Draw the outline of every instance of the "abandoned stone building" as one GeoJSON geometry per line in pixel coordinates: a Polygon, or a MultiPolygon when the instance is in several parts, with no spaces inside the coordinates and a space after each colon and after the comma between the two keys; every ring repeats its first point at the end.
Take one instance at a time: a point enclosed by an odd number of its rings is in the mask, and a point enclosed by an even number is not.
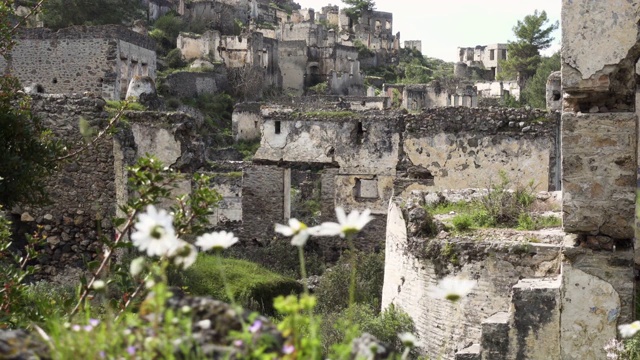
{"type": "Polygon", "coordinates": [[[23,84],[28,85],[35,83],[40,85],[38,91],[42,93],[75,93],[90,92],[108,99],[124,99],[130,80],[135,76],[148,76],[155,80],[156,72],[156,62],[155,43],[152,39],[121,26],[108,25],[94,27],[76,26],[60,30],[56,32],[44,28],[24,29],[17,35],[18,41],[8,61],[0,58],[0,66],[4,73],[10,73],[19,78],[23,84]]]}
{"type": "Polygon", "coordinates": [[[475,73],[482,78],[489,80],[495,80],[497,75],[500,74],[500,60],[505,60],[508,58],[507,49],[507,44],[491,44],[491,45],[471,47],[465,47],[458,48],[458,56],[459,60],[456,64],[456,72],[461,72],[466,71],[469,76],[473,73],[475,73]]]}
{"type": "MultiPolygon", "coordinates": [[[[113,230],[111,219],[128,196],[125,167],[147,152],[186,175],[174,194],[190,193],[193,173],[218,173],[212,184],[224,197],[211,219],[213,227],[237,231],[242,243],[267,243],[277,237],[272,226],[304,213],[295,197],[312,198],[320,204],[320,216],[312,221],[332,220],[337,205],[348,210],[370,208],[376,218],[356,240],[359,248],[386,252],[382,307],[395,306],[411,315],[427,355],[453,359],[605,359],[604,344],[617,336],[617,325],[635,320],[635,269],[640,259],[635,242],[638,231],[638,123],[637,64],[640,54],[637,23],[640,4],[621,0],[602,2],[575,0],[562,2],[562,71],[551,75],[547,85],[548,111],[481,107],[480,93],[498,97],[515,91],[509,83],[477,85],[450,92],[431,85],[386,85],[382,96],[362,96],[360,67],[393,61],[400,37],[392,34],[390,13],[370,12],[355,23],[336,7],[325,7],[318,13],[307,10],[285,14],[258,1],[244,9],[247,17],[278,24],[274,32],[249,31],[232,37],[217,29],[200,35],[182,34],[177,45],[185,58],[205,60],[231,68],[262,67],[273,83],[297,93],[328,78],[333,92],[350,96],[293,97],[266,103],[238,103],[232,116],[234,139],[261,141],[252,162],[220,162],[220,152],[207,147],[200,132],[201,121],[182,112],[128,112],[129,125],[102,139],[81,158],[65,164],[48,186],[55,206],[12,208],[13,220],[21,226],[43,225],[47,241],[41,264],[49,276],[84,264],[99,253],[99,234],[113,230]],[[516,182],[533,182],[539,191],[561,191],[563,230],[538,238],[531,234],[450,235],[427,237],[422,232],[426,200],[452,190],[488,188],[502,170],[516,182]],[[471,295],[454,304],[429,298],[427,289],[448,274],[478,281],[471,295]],[[354,46],[357,40],[375,51],[371,58],[363,59],[354,46]],[[350,31],[343,36],[319,21],[350,31]],[[411,111],[389,110],[394,101],[411,111]]],[[[58,137],[80,145],[79,117],[87,119],[92,126],[103,127],[108,120],[104,99],[122,99],[133,76],[155,77],[155,46],[148,37],[120,27],[72,27],[55,32],[44,29],[30,29],[19,34],[19,43],[8,62],[0,62],[0,66],[26,83],[38,82],[42,89],[33,98],[34,111],[58,137]]],[[[453,70],[459,75],[482,63],[488,80],[499,73],[498,60],[507,58],[504,44],[459,49],[460,61],[453,70]]],[[[177,97],[218,91],[226,74],[212,73],[175,73],[165,81],[177,97]]],[[[233,7],[242,1],[193,2],[149,0],[150,14],[162,14],[166,7],[195,18],[233,7]]],[[[342,244],[330,239],[321,246],[329,259],[342,244]]]]}

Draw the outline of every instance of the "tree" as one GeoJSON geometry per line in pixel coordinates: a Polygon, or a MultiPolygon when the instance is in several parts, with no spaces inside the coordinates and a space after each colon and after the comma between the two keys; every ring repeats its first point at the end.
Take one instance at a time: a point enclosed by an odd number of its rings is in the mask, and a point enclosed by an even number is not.
{"type": "MultiPolygon", "coordinates": [[[[22,93],[19,81],[11,75],[3,75],[0,79],[0,204],[7,208],[17,203],[38,203],[46,199],[44,188],[46,177],[54,171],[58,163],[56,159],[63,151],[60,145],[32,114],[30,110],[30,98],[22,93]]],[[[8,22],[0,22],[0,55],[9,60],[12,47],[16,44],[12,37],[24,20],[18,17],[16,26],[8,22]]],[[[6,1],[0,4],[0,18],[7,19],[14,18],[12,1],[6,1]]],[[[40,7],[42,1],[35,6],[40,7]]]]}
{"type": "Polygon", "coordinates": [[[550,34],[559,27],[557,20],[554,24],[547,25],[549,20],[545,11],[539,12],[537,10],[531,15],[527,15],[522,22],[519,19],[513,30],[517,40],[508,44],[508,59],[501,62],[501,70],[503,73],[503,77],[511,75],[511,77],[517,76],[520,87],[523,88],[528,80],[534,75],[541,60],[540,51],[549,47],[554,39],[550,34]]]}
{"type": "Polygon", "coordinates": [[[343,3],[348,6],[344,10],[347,15],[353,20],[360,18],[363,12],[375,10],[375,4],[373,0],[343,0],[343,3]]]}
{"type": "Polygon", "coordinates": [[[127,23],[139,18],[146,18],[144,10],[142,8],[140,0],[48,0],[43,8],[44,12],[43,20],[46,27],[54,29],[62,28],[74,25],[94,25],[117,24],[127,23]]]}
{"type": "Polygon", "coordinates": [[[560,54],[558,51],[550,57],[543,57],[537,69],[535,74],[527,83],[521,93],[521,98],[523,103],[535,108],[546,108],[546,86],[547,80],[550,74],[555,71],[559,71],[561,67],[560,54]]]}

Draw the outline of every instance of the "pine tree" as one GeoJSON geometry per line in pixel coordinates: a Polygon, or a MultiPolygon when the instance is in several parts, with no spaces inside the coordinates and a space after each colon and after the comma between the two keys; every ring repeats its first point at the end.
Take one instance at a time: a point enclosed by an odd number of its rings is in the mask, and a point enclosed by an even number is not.
{"type": "Polygon", "coordinates": [[[558,21],[547,26],[549,20],[545,11],[539,12],[537,10],[531,15],[527,15],[522,22],[519,19],[513,30],[517,40],[508,44],[508,59],[501,62],[501,70],[503,73],[503,77],[517,77],[520,87],[523,88],[528,80],[534,75],[541,61],[540,51],[549,47],[554,39],[550,34],[559,27],[558,21]]]}
{"type": "Polygon", "coordinates": [[[345,12],[350,18],[355,19],[359,18],[363,12],[367,11],[371,11],[375,9],[375,4],[373,0],[343,0],[343,3],[350,7],[344,8],[345,12]]]}

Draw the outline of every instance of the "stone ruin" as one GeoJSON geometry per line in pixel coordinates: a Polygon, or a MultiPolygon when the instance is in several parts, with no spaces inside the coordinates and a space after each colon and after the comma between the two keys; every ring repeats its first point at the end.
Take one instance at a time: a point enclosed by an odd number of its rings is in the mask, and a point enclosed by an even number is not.
{"type": "MultiPolygon", "coordinates": [[[[97,236],[112,229],[111,218],[127,196],[125,167],[147,151],[187,175],[175,194],[191,191],[190,173],[221,173],[213,185],[225,198],[212,220],[215,228],[234,229],[245,243],[273,239],[273,224],[296,215],[290,189],[314,194],[321,207],[321,221],[332,217],[336,205],[351,209],[371,208],[377,219],[358,239],[360,249],[385,249],[386,262],[383,306],[396,305],[413,317],[427,353],[453,359],[604,359],[603,344],[616,336],[616,325],[635,319],[635,247],[638,156],[636,64],[640,55],[637,26],[639,5],[621,0],[602,3],[584,0],[563,1],[562,16],[562,72],[549,77],[547,99],[551,112],[522,109],[475,108],[471,106],[430,108],[429,101],[447,106],[451,98],[428,97],[432,90],[407,87],[398,92],[411,110],[426,109],[419,114],[387,110],[393,97],[337,96],[294,98],[274,103],[245,103],[237,106],[232,120],[235,139],[260,139],[261,145],[252,163],[215,163],[217,153],[209,151],[199,134],[200,121],[182,113],[128,112],[130,126],[96,144],[83,158],[66,164],[48,185],[56,207],[17,207],[11,210],[14,223],[23,230],[41,224],[47,237],[42,266],[46,274],[55,275],[72,267],[82,267],[99,252],[97,236]],[[413,230],[420,226],[416,213],[430,195],[446,189],[486,188],[501,168],[513,179],[534,180],[540,191],[562,190],[563,234],[548,237],[539,242],[492,234],[479,239],[466,237],[428,238],[413,230]],[[426,289],[447,273],[478,280],[477,288],[456,307],[427,298],[426,289]],[[352,110],[348,116],[336,116],[344,109],[352,110]],[[451,263],[451,253],[459,260],[451,263]]],[[[37,79],[44,92],[58,95],[34,94],[34,111],[56,135],[76,144],[81,142],[77,124],[81,116],[95,126],[103,126],[109,118],[102,98],[121,99],[134,75],[155,77],[155,55],[152,42],[143,35],[113,27],[76,27],[54,33],[40,28],[22,32],[11,62],[0,64],[28,83],[37,79]],[[75,60],[68,56],[78,48],[75,60]],[[78,63],[91,63],[80,70],[78,63]]],[[[391,35],[389,16],[374,12],[358,25],[343,23],[343,13],[328,7],[319,14],[301,11],[292,22],[280,26],[291,37],[265,53],[264,33],[261,51],[233,47],[249,37],[227,38],[226,49],[244,50],[252,63],[263,66],[271,60],[253,55],[292,53],[299,46],[321,50],[325,37],[314,43],[291,39],[298,34],[321,34],[308,20],[315,17],[355,29],[355,36],[327,48],[348,54],[353,50],[344,42],[360,39],[385,49],[391,62],[398,38],[391,35]]],[[[218,84],[194,75],[186,86],[169,86],[186,94],[216,91],[218,84]]],[[[285,73],[314,74],[309,58],[302,54],[289,67],[280,67],[284,84],[285,73]]],[[[326,247],[340,247],[338,241],[328,241],[326,247]]],[[[322,61],[317,62],[318,73],[324,75],[322,61]]],[[[461,100],[459,104],[473,104],[473,98],[461,100]]],[[[190,53],[203,57],[199,48],[190,53]]]]}

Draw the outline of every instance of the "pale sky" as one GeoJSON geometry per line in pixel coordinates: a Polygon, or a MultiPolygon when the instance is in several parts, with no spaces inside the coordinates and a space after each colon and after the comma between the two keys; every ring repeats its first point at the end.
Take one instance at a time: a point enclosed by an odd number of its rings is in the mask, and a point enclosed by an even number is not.
{"type": "MultiPolygon", "coordinates": [[[[471,47],[506,42],[515,40],[512,29],[516,22],[537,10],[545,10],[551,22],[560,21],[561,0],[375,0],[376,10],[393,13],[393,33],[400,32],[401,47],[405,40],[422,40],[422,54],[448,61],[457,61],[457,47],[471,47]]],[[[304,8],[312,8],[319,12],[322,7],[330,3],[344,7],[340,0],[294,0],[304,8]]],[[[560,49],[560,30],[553,33],[555,39],[552,48],[543,53],[548,55],[560,49]]]]}

